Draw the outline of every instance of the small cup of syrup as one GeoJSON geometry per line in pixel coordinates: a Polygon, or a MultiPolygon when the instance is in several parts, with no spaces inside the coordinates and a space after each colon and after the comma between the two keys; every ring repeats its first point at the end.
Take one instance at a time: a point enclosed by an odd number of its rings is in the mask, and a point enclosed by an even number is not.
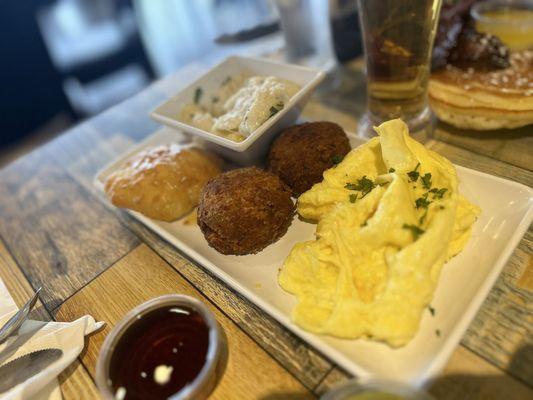
{"type": "Polygon", "coordinates": [[[166,295],[145,302],[129,312],[115,327],[104,342],[99,355],[96,370],[96,384],[105,400],[169,399],[178,400],[207,398],[214,388],[223,367],[221,358],[225,345],[221,330],[211,311],[199,300],[183,295],[166,295]]]}

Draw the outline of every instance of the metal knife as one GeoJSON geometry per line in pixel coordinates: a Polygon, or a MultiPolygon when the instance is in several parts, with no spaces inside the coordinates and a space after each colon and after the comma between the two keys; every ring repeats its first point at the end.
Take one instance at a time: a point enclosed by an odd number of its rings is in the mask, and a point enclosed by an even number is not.
{"type": "Polygon", "coordinates": [[[20,310],[8,320],[6,324],[0,328],[0,344],[4,342],[8,337],[17,332],[28,316],[38,299],[38,295],[41,290],[40,286],[36,291],[32,297],[20,310]]]}
{"type": "Polygon", "coordinates": [[[61,358],[63,352],[59,349],[43,349],[26,354],[15,359],[1,366],[0,367],[0,393],[5,392],[42,371],[54,362],[61,358]]]}

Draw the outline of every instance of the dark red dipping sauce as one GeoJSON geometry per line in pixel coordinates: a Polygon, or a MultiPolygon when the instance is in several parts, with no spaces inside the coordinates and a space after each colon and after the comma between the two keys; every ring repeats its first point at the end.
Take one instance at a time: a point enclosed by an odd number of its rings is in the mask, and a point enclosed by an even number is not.
{"type": "Polygon", "coordinates": [[[144,399],[166,399],[177,392],[195,379],[205,364],[209,341],[209,329],[201,315],[192,309],[184,306],[167,306],[149,312],[138,319],[130,326],[117,343],[110,361],[109,376],[113,394],[122,393],[117,396],[126,400],[144,399]],[[155,369],[162,365],[173,368],[168,381],[164,384],[157,383],[154,376],[155,369]]]}

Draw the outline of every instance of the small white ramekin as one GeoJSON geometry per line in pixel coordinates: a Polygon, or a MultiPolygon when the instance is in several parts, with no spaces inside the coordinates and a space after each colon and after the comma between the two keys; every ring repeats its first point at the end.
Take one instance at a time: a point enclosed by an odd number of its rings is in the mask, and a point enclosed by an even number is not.
{"type": "Polygon", "coordinates": [[[150,114],[153,119],[170,127],[177,129],[202,140],[207,148],[238,164],[249,165],[257,162],[267,153],[270,143],[281,130],[295,123],[300,114],[303,107],[316,87],[322,80],[326,74],[322,71],[305,67],[275,62],[270,60],[237,56],[231,56],[214,67],[201,77],[189,85],[173,97],[156,108],[150,114]],[[183,106],[193,101],[195,90],[200,87],[204,93],[214,93],[217,89],[228,76],[235,76],[244,71],[254,75],[273,76],[289,80],[299,85],[301,88],[281,110],[266,121],[257,129],[241,142],[237,142],[200,129],[183,122],[178,119],[181,110],[183,106]]]}

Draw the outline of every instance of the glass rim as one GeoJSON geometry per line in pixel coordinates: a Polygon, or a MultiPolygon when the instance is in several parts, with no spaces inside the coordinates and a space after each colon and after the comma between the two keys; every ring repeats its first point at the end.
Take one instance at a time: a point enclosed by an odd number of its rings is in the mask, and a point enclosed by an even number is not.
{"type": "Polygon", "coordinates": [[[366,378],[357,378],[351,379],[334,387],[332,390],[324,394],[319,400],[342,400],[351,395],[362,394],[366,392],[380,392],[393,395],[405,397],[412,400],[435,400],[433,396],[429,395],[425,390],[403,383],[386,379],[368,377],[366,378]]]}
{"type": "MultiPolygon", "coordinates": [[[[494,25],[506,25],[513,24],[509,21],[499,20],[489,17],[483,15],[484,12],[498,10],[498,9],[533,10],[532,2],[525,0],[489,0],[484,2],[476,3],[470,10],[470,15],[474,20],[494,25]]],[[[528,26],[533,26],[533,20],[527,21],[520,22],[528,26]]]]}
{"type": "Polygon", "coordinates": [[[172,395],[169,399],[176,400],[192,399],[201,392],[204,383],[208,382],[217,369],[224,343],[220,327],[210,309],[198,299],[186,295],[168,294],[148,300],[129,311],[115,326],[105,339],[100,349],[96,367],[95,381],[102,397],[107,400],[115,399],[108,382],[110,362],[116,346],[126,332],[136,321],[138,315],[145,315],[163,307],[175,305],[189,307],[200,314],[209,329],[209,342],[204,365],[193,381],[172,395]]]}

